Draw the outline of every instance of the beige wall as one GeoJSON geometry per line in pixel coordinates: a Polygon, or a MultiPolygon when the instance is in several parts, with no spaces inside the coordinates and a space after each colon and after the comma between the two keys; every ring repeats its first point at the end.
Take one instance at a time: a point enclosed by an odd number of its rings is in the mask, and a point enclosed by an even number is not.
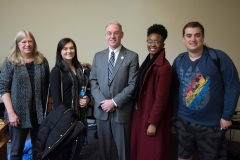
{"type": "MultiPolygon", "coordinates": [[[[182,28],[188,21],[198,21],[204,25],[205,29],[205,41],[209,46],[223,50],[231,57],[237,68],[240,72],[240,66],[239,41],[240,33],[239,29],[240,23],[240,1],[238,0],[179,0],[99,0],[38,0],[23,0],[19,1],[15,0],[0,0],[0,67],[9,52],[10,47],[17,32],[23,29],[30,30],[34,35],[37,42],[38,48],[47,58],[52,69],[55,63],[55,54],[58,41],[62,38],[66,37],[70,37],[76,42],[78,49],[78,57],[81,62],[92,62],[93,57],[96,52],[104,49],[108,46],[104,36],[104,31],[106,23],[110,21],[119,21],[123,26],[123,30],[125,34],[122,42],[124,46],[138,53],[140,58],[140,64],[148,53],[146,47],[146,32],[148,27],[153,24],[158,23],[162,24],[167,28],[169,35],[166,41],[166,45],[167,57],[171,63],[178,54],[186,50],[182,41],[182,28]]],[[[238,105],[240,108],[240,101],[238,105]]]]}

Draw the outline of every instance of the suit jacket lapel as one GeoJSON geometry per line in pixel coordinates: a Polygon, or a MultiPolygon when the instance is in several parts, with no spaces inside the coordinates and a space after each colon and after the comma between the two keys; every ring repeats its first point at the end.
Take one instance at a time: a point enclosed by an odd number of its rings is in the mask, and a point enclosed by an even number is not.
{"type": "Polygon", "coordinates": [[[105,75],[103,75],[107,80],[108,82],[108,63],[109,53],[109,49],[107,49],[102,52],[104,52],[101,60],[104,73],[103,74],[105,75]]]}

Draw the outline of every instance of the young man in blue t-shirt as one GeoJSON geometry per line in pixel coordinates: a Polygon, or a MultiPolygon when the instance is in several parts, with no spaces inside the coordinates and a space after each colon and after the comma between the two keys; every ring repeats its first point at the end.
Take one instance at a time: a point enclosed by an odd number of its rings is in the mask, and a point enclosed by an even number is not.
{"type": "Polygon", "coordinates": [[[174,88],[174,118],[173,123],[179,141],[178,150],[178,160],[192,160],[194,149],[197,146],[199,154],[202,159],[214,160],[227,159],[226,155],[225,132],[228,127],[232,125],[231,119],[236,107],[240,91],[240,84],[237,69],[227,54],[222,51],[209,48],[204,45],[204,27],[198,22],[190,22],[183,27],[183,40],[188,51],[179,55],[174,61],[173,66],[175,72],[173,90],[174,88]]]}

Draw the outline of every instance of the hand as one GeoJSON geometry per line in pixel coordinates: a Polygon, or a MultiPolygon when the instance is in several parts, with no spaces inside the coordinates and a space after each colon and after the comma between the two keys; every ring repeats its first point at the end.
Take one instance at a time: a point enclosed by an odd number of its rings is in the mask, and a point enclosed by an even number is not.
{"type": "Polygon", "coordinates": [[[18,124],[20,124],[20,121],[17,115],[13,112],[14,113],[9,113],[8,116],[10,124],[12,127],[18,127],[18,124]]]}
{"type": "Polygon", "coordinates": [[[106,100],[105,100],[101,102],[100,101],[100,105],[105,112],[113,112],[115,110],[115,106],[114,102],[110,99],[106,100]]]}
{"type": "Polygon", "coordinates": [[[87,96],[83,96],[85,97],[79,98],[79,104],[81,108],[85,108],[83,107],[87,106],[88,102],[89,104],[90,98],[87,96]]]}
{"type": "Polygon", "coordinates": [[[220,130],[224,130],[228,129],[228,127],[232,125],[232,121],[231,120],[229,121],[225,120],[221,118],[220,123],[220,130]]]}
{"type": "Polygon", "coordinates": [[[47,112],[48,115],[52,110],[53,108],[53,102],[52,97],[49,96],[48,99],[47,112]]]}
{"type": "Polygon", "coordinates": [[[47,114],[49,114],[52,110],[53,105],[52,104],[48,104],[47,110],[47,114]]]}
{"type": "Polygon", "coordinates": [[[147,135],[152,136],[154,136],[156,133],[156,126],[152,124],[151,123],[148,127],[147,131],[147,135]]]}

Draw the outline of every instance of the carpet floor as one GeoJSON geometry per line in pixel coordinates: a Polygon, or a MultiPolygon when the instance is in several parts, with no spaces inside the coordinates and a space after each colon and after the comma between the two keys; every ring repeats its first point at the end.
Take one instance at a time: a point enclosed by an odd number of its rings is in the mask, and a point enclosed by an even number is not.
{"type": "MultiPolygon", "coordinates": [[[[99,158],[98,144],[98,140],[94,138],[95,129],[93,130],[89,129],[88,136],[87,141],[88,139],[88,145],[84,146],[82,150],[82,156],[81,160],[98,160],[99,158]]],[[[228,158],[228,160],[240,160],[240,142],[232,142],[228,143],[229,150],[235,157],[228,158]]],[[[178,144],[176,135],[174,133],[172,136],[172,143],[171,147],[172,149],[171,156],[171,160],[177,160],[177,144],[178,144]]],[[[118,156],[116,146],[113,142],[112,153],[112,160],[118,160],[118,156]]],[[[193,160],[200,160],[199,157],[198,152],[196,151],[193,156],[193,160]]]]}
{"type": "MultiPolygon", "coordinates": [[[[90,129],[89,127],[87,141],[87,145],[83,146],[82,153],[82,158],[81,156],[80,160],[99,160],[99,159],[98,140],[95,138],[94,134],[96,131],[96,129],[90,129]]],[[[240,142],[231,142],[227,144],[229,152],[229,153],[233,153],[229,156],[228,160],[240,160],[240,142]],[[233,157],[230,157],[231,156],[233,157]]],[[[177,139],[175,134],[173,134],[172,137],[172,145],[171,160],[177,160],[177,139]]],[[[118,160],[118,156],[116,146],[113,142],[112,153],[112,160],[118,160]]],[[[193,160],[199,160],[199,157],[197,151],[196,151],[193,156],[193,160]]],[[[10,152],[11,144],[12,143],[8,143],[8,153],[10,152]]]]}

